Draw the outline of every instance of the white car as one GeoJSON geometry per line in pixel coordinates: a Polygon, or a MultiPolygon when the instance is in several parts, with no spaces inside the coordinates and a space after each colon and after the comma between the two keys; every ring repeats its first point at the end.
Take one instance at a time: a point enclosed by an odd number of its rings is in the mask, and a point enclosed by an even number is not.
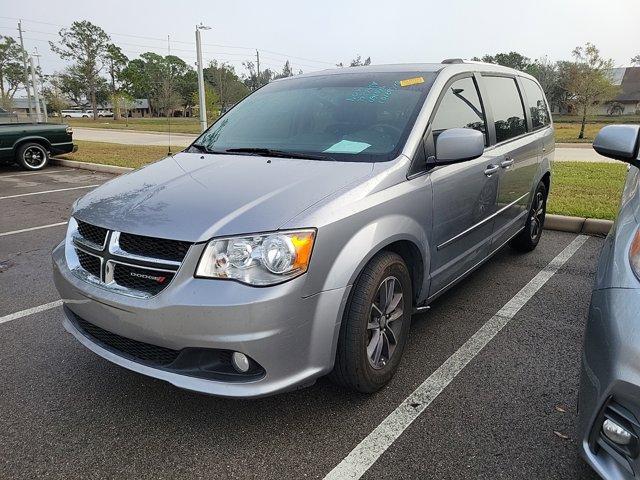
{"type": "MultiPolygon", "coordinates": [[[[99,117],[113,117],[113,112],[112,112],[108,110],[98,110],[97,115],[99,117]]],[[[90,115],[88,116],[93,116],[93,110],[91,109],[89,110],[87,110],[87,113],[90,115]]]]}
{"type": "Polygon", "coordinates": [[[84,110],[62,110],[61,113],[62,117],[67,118],[88,118],[93,115],[90,111],[84,110]]]}

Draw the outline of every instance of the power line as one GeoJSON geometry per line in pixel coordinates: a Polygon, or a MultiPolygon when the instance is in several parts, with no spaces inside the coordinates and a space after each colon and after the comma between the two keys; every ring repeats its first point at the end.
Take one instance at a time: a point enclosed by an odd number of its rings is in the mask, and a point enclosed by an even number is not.
{"type": "MultiPolygon", "coordinates": [[[[335,66],[335,62],[331,62],[290,55],[285,53],[262,49],[259,49],[260,51],[276,55],[293,59],[328,65],[335,66]]],[[[137,35],[111,32],[106,32],[107,34],[115,36],[120,36],[150,40],[164,43],[167,39],[163,38],[137,35]]],[[[254,51],[255,47],[216,44],[210,44],[202,43],[203,46],[237,49],[254,51]]],[[[25,19],[29,22],[61,28],[68,28],[68,26],[47,22],[39,21],[31,19],[25,19]]],[[[195,42],[172,40],[172,43],[178,43],[195,47],[195,42]]],[[[14,17],[0,16],[0,19],[13,20],[18,21],[19,19],[14,17]]],[[[50,35],[56,35],[59,33],[47,32],[39,32],[32,30],[35,33],[44,33],[50,35]]],[[[153,47],[145,47],[149,49],[153,47]]]]}

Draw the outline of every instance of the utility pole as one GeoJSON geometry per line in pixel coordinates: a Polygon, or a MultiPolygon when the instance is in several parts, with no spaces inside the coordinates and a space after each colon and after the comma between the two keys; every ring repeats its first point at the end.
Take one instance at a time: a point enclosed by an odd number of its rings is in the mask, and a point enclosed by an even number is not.
{"type": "Polygon", "coordinates": [[[32,79],[34,87],[34,96],[36,109],[37,121],[40,122],[42,121],[39,99],[39,96],[36,84],[36,78],[35,67],[33,57],[29,57],[31,74],[32,79]]]}
{"type": "Polygon", "coordinates": [[[257,88],[260,88],[261,84],[260,75],[260,65],[259,52],[260,51],[256,50],[257,69],[257,88]]]}
{"type": "MultiPolygon", "coordinates": [[[[34,89],[39,88],[41,93],[43,86],[42,75],[42,71],[40,65],[40,55],[38,51],[37,47],[34,47],[35,53],[33,56],[35,56],[37,60],[38,74],[38,83],[37,87],[34,82],[34,89]]],[[[48,113],[47,108],[46,101],[43,93],[42,99],[42,103],[44,118],[45,123],[48,122],[48,113]]]]}
{"type": "Polygon", "coordinates": [[[18,22],[18,27],[21,49],[22,47],[22,52],[24,72],[25,87],[27,95],[28,103],[28,107],[29,115],[32,114],[30,86],[29,85],[29,77],[27,65],[27,55],[24,46],[22,31],[21,24],[21,19],[18,22]]]}
{"type": "Polygon", "coordinates": [[[206,131],[207,126],[206,103],[203,70],[203,64],[201,46],[201,37],[200,30],[208,30],[211,28],[200,23],[196,28],[195,35],[196,33],[197,64],[198,70],[198,81],[199,103],[199,109],[200,127],[202,132],[206,131]]]}

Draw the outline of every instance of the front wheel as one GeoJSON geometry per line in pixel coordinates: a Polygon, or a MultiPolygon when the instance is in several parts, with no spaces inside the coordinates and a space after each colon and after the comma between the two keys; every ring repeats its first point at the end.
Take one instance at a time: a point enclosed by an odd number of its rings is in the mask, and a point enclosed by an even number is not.
{"type": "Polygon", "coordinates": [[[383,387],[393,376],[398,368],[409,332],[412,309],[412,286],[409,272],[402,258],[393,252],[381,252],[368,263],[354,285],[343,317],[337,349],[335,365],[330,377],[334,382],[352,390],[365,393],[371,393],[383,387]]]}
{"type": "Polygon", "coordinates": [[[525,228],[511,241],[510,245],[516,250],[523,252],[529,252],[535,249],[540,240],[542,234],[546,212],[547,193],[545,184],[541,181],[537,186],[526,221],[525,228]]]}
{"type": "Polygon", "coordinates": [[[20,146],[17,151],[16,156],[17,163],[24,169],[33,171],[36,170],[40,170],[46,167],[49,161],[49,156],[46,149],[41,144],[29,142],[31,143],[26,143],[20,146]]]}

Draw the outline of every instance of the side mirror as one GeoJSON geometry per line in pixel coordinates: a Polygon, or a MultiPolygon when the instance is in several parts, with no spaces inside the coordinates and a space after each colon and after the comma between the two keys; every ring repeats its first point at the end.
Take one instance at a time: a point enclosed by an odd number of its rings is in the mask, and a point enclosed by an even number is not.
{"type": "Polygon", "coordinates": [[[597,135],[593,143],[593,147],[596,152],[604,156],[626,162],[640,168],[640,161],[638,158],[640,142],[640,125],[610,125],[602,128],[597,135]]]}
{"type": "Polygon", "coordinates": [[[467,128],[453,128],[444,131],[438,135],[436,142],[436,164],[449,164],[461,162],[474,159],[479,157],[484,153],[485,143],[484,134],[479,131],[467,128]]]}

